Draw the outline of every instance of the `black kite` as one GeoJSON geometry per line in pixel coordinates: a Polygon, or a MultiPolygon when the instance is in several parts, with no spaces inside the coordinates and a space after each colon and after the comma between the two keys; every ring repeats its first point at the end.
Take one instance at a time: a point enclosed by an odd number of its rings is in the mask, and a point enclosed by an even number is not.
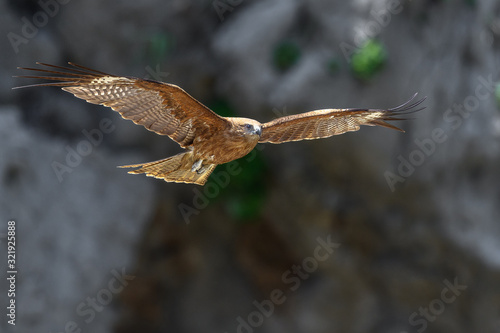
{"type": "Polygon", "coordinates": [[[20,76],[26,78],[46,79],[58,82],[36,84],[23,87],[42,86],[57,86],[90,103],[107,106],[120,113],[123,118],[131,120],[160,135],[166,135],[188,151],[164,159],[147,163],[123,166],[137,169],[128,172],[163,179],[168,182],[179,182],[203,185],[216,166],[245,156],[259,143],[281,143],[293,141],[317,139],[359,130],[360,125],[381,126],[401,131],[399,128],[386,122],[403,119],[396,116],[420,110],[424,107],[416,109],[426,98],[412,103],[417,94],[400,106],[389,109],[328,109],[312,111],[296,115],[282,117],[263,124],[253,119],[234,117],[221,117],[199,102],[179,87],[171,84],[150,80],[112,75],[70,63],[73,68],[37,63],[52,69],[18,68],[27,70],[53,74],[58,76],[20,76]]]}

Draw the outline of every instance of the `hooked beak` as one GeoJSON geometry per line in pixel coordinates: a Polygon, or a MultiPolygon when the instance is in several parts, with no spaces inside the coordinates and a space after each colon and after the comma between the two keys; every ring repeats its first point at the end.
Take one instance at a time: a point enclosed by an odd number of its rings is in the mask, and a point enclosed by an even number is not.
{"type": "Polygon", "coordinates": [[[262,130],[260,126],[258,127],[254,130],[254,133],[259,136],[261,136],[262,132],[262,130]]]}

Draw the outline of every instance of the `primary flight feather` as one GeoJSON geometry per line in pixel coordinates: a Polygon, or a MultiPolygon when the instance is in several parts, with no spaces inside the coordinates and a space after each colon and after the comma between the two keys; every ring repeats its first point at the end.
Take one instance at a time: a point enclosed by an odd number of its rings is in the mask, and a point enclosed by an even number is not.
{"type": "Polygon", "coordinates": [[[26,75],[19,77],[51,80],[56,82],[43,83],[25,86],[19,88],[39,86],[57,86],[90,103],[107,106],[120,113],[123,118],[131,120],[158,134],[168,136],[187,151],[159,161],[123,166],[125,168],[137,168],[128,173],[140,174],[141,173],[170,182],[180,182],[204,185],[216,166],[245,156],[259,143],[280,143],[323,138],[359,130],[360,125],[381,126],[403,131],[385,121],[402,120],[398,115],[419,111],[424,107],[417,108],[426,98],[413,102],[417,94],[404,104],[391,109],[329,109],[312,111],[296,115],[282,117],[263,124],[253,119],[234,117],[221,117],[199,102],[179,87],[171,84],[150,80],[112,75],[71,63],[72,68],[40,63],[36,63],[51,68],[18,68],[26,70],[50,74],[52,76],[26,75]]]}

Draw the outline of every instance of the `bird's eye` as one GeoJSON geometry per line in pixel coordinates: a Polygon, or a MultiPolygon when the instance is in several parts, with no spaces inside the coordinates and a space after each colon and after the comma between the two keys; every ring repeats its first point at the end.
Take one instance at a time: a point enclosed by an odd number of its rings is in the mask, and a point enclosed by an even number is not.
{"type": "Polygon", "coordinates": [[[245,124],[245,128],[248,130],[254,129],[252,128],[254,127],[250,124],[245,124]]]}

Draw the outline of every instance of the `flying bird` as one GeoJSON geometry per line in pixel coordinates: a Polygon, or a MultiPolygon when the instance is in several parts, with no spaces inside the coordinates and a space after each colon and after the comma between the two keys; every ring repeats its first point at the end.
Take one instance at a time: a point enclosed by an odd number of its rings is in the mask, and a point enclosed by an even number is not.
{"type": "Polygon", "coordinates": [[[91,69],[69,62],[70,68],[36,62],[49,68],[17,68],[47,74],[50,76],[26,75],[18,77],[50,80],[55,82],[28,85],[16,88],[40,86],[56,86],[90,103],[104,105],[120,113],[122,117],[142,126],[160,135],[166,135],[179,144],[185,151],[176,155],[152,162],[122,166],[122,168],[136,168],[128,172],[134,174],[142,174],[172,182],[190,183],[204,185],[216,166],[245,156],[259,143],[270,143],[277,144],[294,141],[318,139],[359,130],[360,125],[381,126],[405,132],[387,121],[404,120],[399,116],[424,109],[420,105],[426,98],[415,101],[417,94],[401,105],[390,109],[374,109],[358,108],[317,110],[295,115],[282,117],[263,124],[253,119],[237,117],[223,117],[218,115],[191,96],[178,86],[162,82],[132,77],[117,76],[91,69]]]}

